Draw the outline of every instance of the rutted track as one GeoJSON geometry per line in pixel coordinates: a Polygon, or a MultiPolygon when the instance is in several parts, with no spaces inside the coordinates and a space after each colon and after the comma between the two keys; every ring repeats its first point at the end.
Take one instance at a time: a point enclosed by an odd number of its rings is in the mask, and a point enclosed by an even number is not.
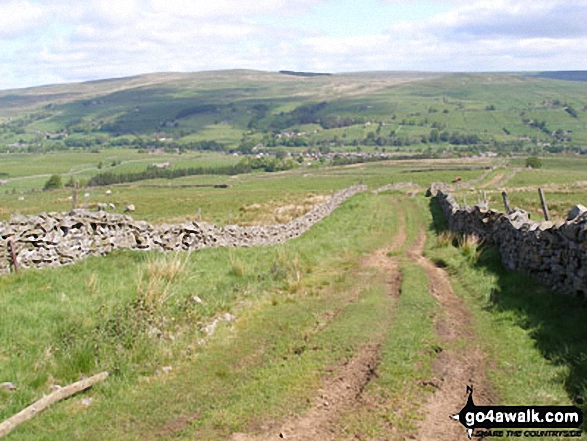
{"type": "MultiPolygon", "coordinates": [[[[231,437],[231,441],[261,441],[285,439],[296,440],[329,440],[334,441],[341,438],[340,429],[338,422],[341,416],[362,405],[361,396],[364,389],[376,374],[376,369],[379,363],[379,355],[384,336],[382,335],[378,340],[365,345],[359,349],[352,359],[340,366],[329,368],[337,374],[325,380],[316,397],[313,406],[303,414],[285,421],[281,426],[259,434],[236,433],[231,437]]],[[[397,258],[390,258],[387,254],[399,251],[403,246],[406,239],[405,220],[403,215],[396,235],[393,239],[390,246],[376,250],[361,260],[361,269],[367,271],[374,269],[384,274],[386,286],[386,295],[398,298],[401,284],[401,274],[398,268],[397,258]]],[[[390,311],[390,323],[393,318],[393,311],[390,311]]]]}
{"type": "Polygon", "coordinates": [[[437,267],[422,254],[425,241],[425,234],[422,230],[415,245],[408,253],[410,258],[416,262],[425,270],[429,280],[430,292],[438,301],[443,311],[436,318],[435,326],[442,345],[442,349],[434,365],[435,375],[434,383],[438,389],[423,407],[422,412],[425,418],[419,427],[417,440],[455,440],[464,435],[462,426],[449,419],[449,414],[458,412],[466,402],[466,385],[472,385],[479,400],[488,404],[493,401],[490,386],[486,377],[485,369],[487,358],[475,340],[470,312],[466,308],[463,302],[453,291],[445,271],[437,267]]]}
{"type": "MultiPolygon", "coordinates": [[[[441,311],[434,317],[434,326],[442,349],[433,365],[433,377],[430,382],[437,389],[420,408],[419,413],[423,419],[412,436],[419,440],[453,440],[465,436],[462,426],[449,418],[449,414],[458,412],[466,401],[466,385],[472,385],[478,398],[486,404],[494,401],[485,371],[487,358],[475,340],[471,315],[462,301],[453,291],[445,271],[437,267],[422,254],[426,238],[422,225],[417,238],[408,250],[403,250],[406,239],[405,217],[402,212],[400,225],[390,247],[379,249],[365,257],[361,262],[362,267],[386,271],[387,295],[399,297],[402,277],[398,264],[402,254],[422,267],[428,279],[429,292],[438,302],[441,311]],[[399,253],[400,257],[388,257],[399,253]]],[[[365,405],[361,392],[377,374],[377,368],[380,362],[380,349],[383,344],[383,335],[381,339],[361,347],[350,361],[332,369],[337,374],[326,379],[316,395],[313,405],[302,415],[294,416],[269,430],[258,434],[234,434],[231,441],[255,441],[284,439],[299,440],[330,440],[347,439],[339,423],[342,416],[352,413],[365,405]]],[[[385,439],[396,439],[392,430],[385,439]]],[[[393,319],[393,312],[390,316],[390,327],[393,319]]]]}
{"type": "Polygon", "coordinates": [[[351,410],[355,402],[364,388],[375,374],[375,369],[379,362],[379,344],[373,344],[363,347],[359,353],[346,364],[336,369],[338,373],[326,382],[320,390],[314,406],[301,416],[286,422],[278,429],[270,432],[257,435],[233,434],[232,441],[257,441],[278,440],[282,438],[293,440],[334,440],[338,439],[337,421],[341,413],[351,410]]]}

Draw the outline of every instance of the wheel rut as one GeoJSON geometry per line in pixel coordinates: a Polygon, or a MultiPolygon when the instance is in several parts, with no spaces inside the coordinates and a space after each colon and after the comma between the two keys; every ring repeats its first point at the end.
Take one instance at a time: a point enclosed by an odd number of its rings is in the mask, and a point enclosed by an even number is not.
{"type": "Polygon", "coordinates": [[[422,255],[426,237],[422,229],[413,248],[407,252],[409,257],[420,265],[425,271],[429,280],[430,294],[436,298],[442,310],[435,318],[435,325],[441,348],[439,355],[434,364],[434,379],[430,381],[437,389],[428,401],[421,407],[424,418],[418,429],[416,440],[434,440],[439,441],[461,439],[464,435],[462,426],[449,418],[450,414],[457,413],[466,403],[466,386],[470,385],[474,387],[476,397],[480,403],[489,404],[495,401],[485,370],[487,358],[477,342],[474,334],[471,315],[460,298],[453,292],[447,273],[422,255]]]}
{"type": "Polygon", "coordinates": [[[495,175],[492,179],[485,183],[481,185],[479,185],[479,188],[488,188],[494,186],[503,178],[504,174],[502,173],[495,175]]]}
{"type": "MultiPolygon", "coordinates": [[[[230,441],[265,441],[285,439],[300,441],[313,441],[317,440],[334,441],[341,438],[341,429],[338,423],[341,417],[363,405],[362,396],[363,391],[370,381],[377,376],[377,367],[380,361],[380,351],[383,341],[383,335],[375,341],[368,343],[359,348],[352,358],[341,365],[325,369],[335,374],[325,379],[315,398],[312,406],[303,414],[289,418],[280,425],[259,434],[234,433],[231,437],[230,441]]],[[[362,269],[369,272],[376,268],[378,275],[383,275],[386,286],[386,296],[399,297],[401,278],[397,258],[392,256],[400,251],[406,241],[405,220],[402,214],[397,232],[389,246],[376,250],[363,258],[360,263],[362,269]]],[[[390,317],[394,314],[391,310],[390,317]]]]}
{"type": "Polygon", "coordinates": [[[357,355],[337,370],[337,374],[326,382],[320,390],[313,406],[301,416],[287,421],[278,428],[258,435],[238,434],[233,434],[231,441],[262,441],[286,439],[293,440],[336,440],[338,436],[338,429],[336,423],[340,414],[349,410],[361,394],[364,388],[376,374],[375,369],[379,362],[379,344],[364,346],[357,355]]]}
{"type": "MultiPolygon", "coordinates": [[[[404,253],[403,247],[406,240],[405,219],[402,214],[396,235],[389,246],[372,252],[361,260],[361,268],[366,271],[376,267],[378,274],[384,274],[388,296],[400,297],[401,273],[399,269],[399,255],[403,254],[423,268],[428,278],[430,294],[437,300],[440,307],[434,323],[441,348],[438,356],[433,365],[433,377],[425,383],[435,386],[436,390],[422,406],[420,412],[424,418],[417,428],[413,438],[419,440],[432,440],[439,441],[461,439],[465,434],[462,426],[448,417],[458,412],[466,402],[466,386],[473,385],[478,402],[489,404],[495,402],[485,370],[487,358],[476,340],[471,315],[461,299],[455,294],[445,271],[437,267],[423,255],[426,236],[422,228],[413,245],[404,253]]],[[[377,374],[383,337],[378,340],[368,343],[359,348],[351,359],[338,366],[327,368],[332,374],[325,379],[310,408],[302,414],[293,416],[261,433],[252,434],[234,433],[230,441],[261,441],[287,439],[292,440],[323,440],[332,441],[346,438],[340,423],[343,416],[361,409],[365,404],[363,390],[377,374]]]]}

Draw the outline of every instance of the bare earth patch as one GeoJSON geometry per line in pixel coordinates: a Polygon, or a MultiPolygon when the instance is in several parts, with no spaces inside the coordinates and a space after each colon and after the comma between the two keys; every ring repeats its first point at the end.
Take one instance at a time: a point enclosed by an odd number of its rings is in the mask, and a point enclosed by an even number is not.
{"type": "Polygon", "coordinates": [[[180,432],[185,429],[189,426],[191,422],[195,421],[199,418],[200,414],[198,413],[194,413],[189,415],[180,416],[173,420],[167,424],[160,430],[154,434],[152,438],[148,437],[145,439],[151,440],[158,439],[173,435],[178,432],[180,432]]]}
{"type": "Polygon", "coordinates": [[[286,439],[295,440],[337,440],[337,434],[336,421],[342,412],[348,411],[365,386],[375,374],[375,369],[378,363],[379,345],[370,345],[362,348],[360,353],[343,366],[336,369],[337,374],[326,382],[320,391],[315,405],[303,415],[287,422],[273,432],[257,435],[235,434],[230,438],[234,441],[260,441],[286,439]]]}

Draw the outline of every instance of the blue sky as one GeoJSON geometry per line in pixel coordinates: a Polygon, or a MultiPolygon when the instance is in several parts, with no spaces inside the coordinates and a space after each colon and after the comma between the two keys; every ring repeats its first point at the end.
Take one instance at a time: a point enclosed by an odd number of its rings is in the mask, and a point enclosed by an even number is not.
{"type": "Polygon", "coordinates": [[[188,72],[206,70],[242,68],[277,71],[281,69],[338,72],[380,70],[468,71],[587,70],[587,0],[358,0],[131,0],[0,0],[0,89],[4,89],[169,71],[188,72]]]}

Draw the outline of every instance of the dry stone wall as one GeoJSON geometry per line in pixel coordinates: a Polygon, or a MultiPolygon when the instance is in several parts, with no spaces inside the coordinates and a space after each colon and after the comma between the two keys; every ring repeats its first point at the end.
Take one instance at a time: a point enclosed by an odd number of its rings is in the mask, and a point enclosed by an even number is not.
{"type": "Polygon", "coordinates": [[[0,223],[0,274],[9,273],[13,267],[12,251],[14,251],[18,268],[24,268],[57,266],[72,263],[91,255],[104,255],[117,249],[174,251],[179,250],[194,250],[213,247],[241,247],[280,244],[299,236],[316,223],[327,216],[343,202],[357,193],[366,191],[367,186],[353,186],[335,193],[328,201],[317,205],[309,212],[287,223],[264,226],[239,226],[235,225],[219,226],[204,222],[187,222],[170,225],[153,225],[144,221],[133,220],[130,216],[83,210],[76,210],[70,213],[43,213],[36,216],[13,216],[8,223],[0,223]]]}
{"type": "Polygon", "coordinates": [[[516,210],[508,215],[494,210],[490,210],[477,206],[461,208],[452,195],[433,186],[433,190],[448,221],[450,230],[467,234],[475,234],[493,244],[499,249],[504,266],[511,270],[522,270],[534,276],[556,290],[585,298],[587,293],[587,211],[577,206],[569,214],[567,221],[554,223],[549,221],[537,222],[530,220],[526,211],[516,210]]]}

